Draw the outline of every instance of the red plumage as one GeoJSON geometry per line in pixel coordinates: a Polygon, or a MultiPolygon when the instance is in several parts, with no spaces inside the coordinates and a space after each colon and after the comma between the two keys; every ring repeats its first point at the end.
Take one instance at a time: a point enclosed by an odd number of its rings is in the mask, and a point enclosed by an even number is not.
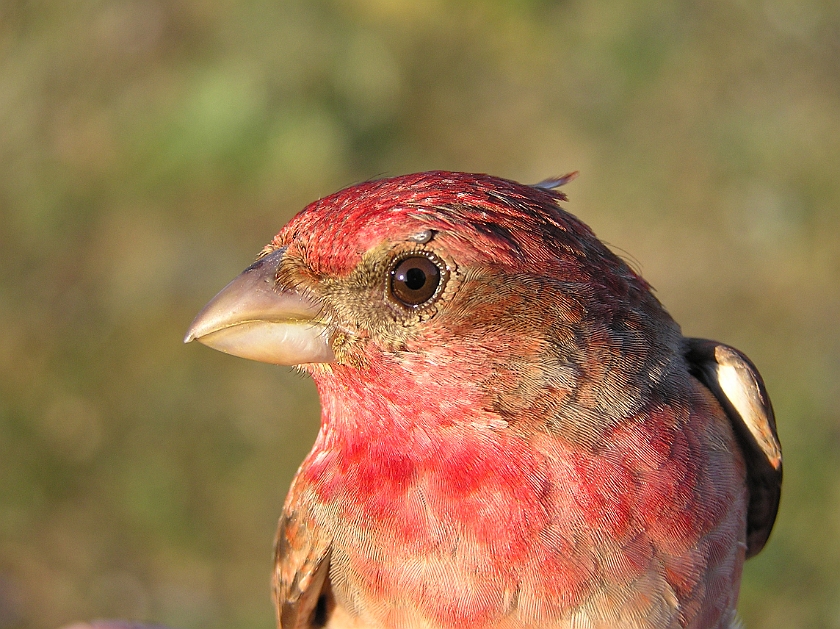
{"type": "Polygon", "coordinates": [[[758,373],[744,356],[725,346],[684,337],[643,280],[558,204],[565,195],[484,175],[432,172],[363,183],[311,204],[281,230],[246,277],[264,277],[277,295],[309,304],[309,318],[282,309],[259,315],[237,279],[198,318],[189,336],[229,352],[264,360],[268,335],[249,336],[253,327],[296,335],[317,346],[273,362],[298,363],[314,377],[322,402],[322,428],[292,486],[278,533],[275,584],[280,626],[433,627],[726,627],[733,623],[743,559],[763,546],[776,513],[782,464],[771,408],[758,373]]]}

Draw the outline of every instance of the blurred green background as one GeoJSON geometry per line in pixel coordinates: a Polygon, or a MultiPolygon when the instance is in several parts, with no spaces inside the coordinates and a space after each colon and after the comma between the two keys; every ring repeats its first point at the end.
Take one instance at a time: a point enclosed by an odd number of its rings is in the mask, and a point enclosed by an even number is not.
{"type": "Polygon", "coordinates": [[[244,267],[290,216],[308,202],[359,180],[426,169],[481,171],[529,182],[579,169],[566,206],[641,270],[687,334],[723,340],[745,351],[761,369],[774,400],[787,461],[780,519],[767,549],[746,567],[740,610],[750,628],[840,627],[840,186],[840,4],[832,0],[701,0],[693,3],[646,0],[487,1],[425,0],[158,0],[0,1],[0,629],[48,629],[79,619],[122,616],[193,628],[271,629],[274,622],[268,587],[274,529],[291,476],[311,444],[318,426],[318,402],[312,383],[287,369],[255,364],[180,341],[192,317],[215,292],[244,267]]]}

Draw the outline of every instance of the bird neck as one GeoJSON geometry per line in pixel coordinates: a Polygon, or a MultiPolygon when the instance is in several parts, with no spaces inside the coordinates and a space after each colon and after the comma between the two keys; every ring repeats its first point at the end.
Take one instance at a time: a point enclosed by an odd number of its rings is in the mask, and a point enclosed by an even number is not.
{"type": "Polygon", "coordinates": [[[430,371],[413,371],[405,365],[379,361],[368,364],[362,373],[356,368],[334,367],[329,374],[314,376],[322,404],[322,426],[325,433],[344,446],[391,440],[403,451],[420,453],[434,445],[426,441],[440,431],[450,429],[458,425],[498,424],[503,420],[496,414],[485,410],[486,395],[480,385],[482,374],[460,374],[456,377],[448,377],[444,374],[427,375],[430,371]]]}
{"type": "Polygon", "coordinates": [[[328,374],[314,375],[322,403],[322,426],[311,454],[302,471],[307,480],[327,493],[354,494],[360,497],[380,488],[386,475],[393,487],[392,497],[397,498],[401,488],[407,489],[420,477],[456,478],[471,470],[474,478],[481,478],[483,466],[499,466],[487,454],[516,439],[505,420],[495,412],[487,409],[486,396],[481,389],[479,377],[424,378],[399,368],[386,369],[374,363],[367,367],[371,372],[360,375],[357,370],[335,368],[328,374]]]}

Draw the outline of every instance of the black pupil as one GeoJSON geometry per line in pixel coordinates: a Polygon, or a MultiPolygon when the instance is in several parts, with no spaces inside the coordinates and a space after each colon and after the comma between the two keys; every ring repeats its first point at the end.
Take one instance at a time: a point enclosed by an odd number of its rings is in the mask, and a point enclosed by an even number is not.
{"type": "Polygon", "coordinates": [[[422,269],[414,267],[407,270],[405,274],[405,285],[411,290],[418,290],[422,288],[426,282],[426,274],[422,269]]]}

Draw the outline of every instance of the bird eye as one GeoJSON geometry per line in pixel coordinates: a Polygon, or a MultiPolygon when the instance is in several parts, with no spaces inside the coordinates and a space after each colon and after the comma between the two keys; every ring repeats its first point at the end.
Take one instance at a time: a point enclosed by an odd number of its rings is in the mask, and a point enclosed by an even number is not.
{"type": "Polygon", "coordinates": [[[402,304],[409,307],[420,306],[434,297],[441,282],[441,267],[426,255],[412,255],[398,260],[391,270],[389,291],[394,298],[402,304]]]}

